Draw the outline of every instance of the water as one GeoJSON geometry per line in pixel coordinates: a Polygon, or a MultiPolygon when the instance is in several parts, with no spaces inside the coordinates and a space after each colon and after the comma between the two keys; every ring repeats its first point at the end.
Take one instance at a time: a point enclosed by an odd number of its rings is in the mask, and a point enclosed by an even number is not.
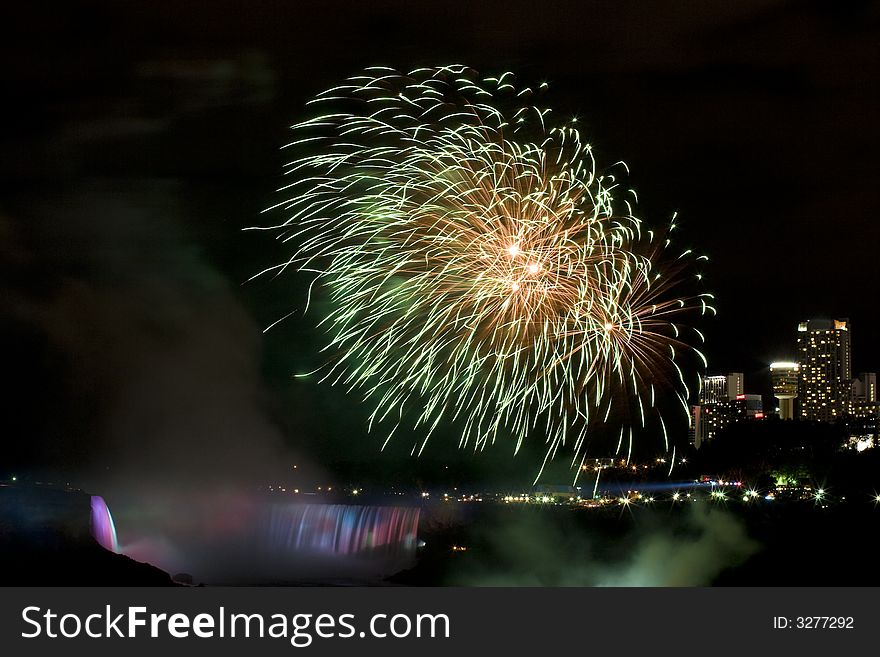
{"type": "Polygon", "coordinates": [[[197,582],[209,584],[362,583],[369,584],[380,583],[388,576],[414,566],[420,511],[417,507],[373,505],[312,504],[242,495],[195,495],[171,498],[161,497],[153,500],[146,514],[144,502],[121,504],[120,533],[123,552],[134,559],[151,563],[172,574],[187,573],[197,582]]]}
{"type": "Polygon", "coordinates": [[[91,529],[92,535],[99,544],[106,549],[115,553],[119,553],[119,548],[116,530],[112,515],[107,505],[101,496],[91,496],[91,529]]]}
{"type": "Polygon", "coordinates": [[[414,553],[419,519],[419,509],[406,507],[290,504],[271,504],[263,528],[264,547],[274,553],[298,552],[348,556],[365,554],[389,557],[409,557],[414,553]]]}

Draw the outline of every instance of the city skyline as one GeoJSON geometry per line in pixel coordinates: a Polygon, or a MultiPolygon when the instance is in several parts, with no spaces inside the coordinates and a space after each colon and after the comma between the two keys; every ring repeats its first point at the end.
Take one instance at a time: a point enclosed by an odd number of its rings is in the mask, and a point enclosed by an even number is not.
{"type": "Polygon", "coordinates": [[[701,375],[699,391],[691,408],[690,444],[699,449],[703,443],[714,438],[730,425],[744,419],[761,419],[774,415],[785,421],[799,420],[832,423],[843,421],[847,424],[851,444],[862,450],[874,446],[880,426],[880,405],[877,401],[877,373],[864,371],[853,377],[849,319],[809,319],[798,323],[795,344],[796,359],[768,363],[773,396],[778,404],[773,411],[764,412],[763,395],[746,393],[743,373],[701,375]]]}
{"type": "MultiPolygon", "coordinates": [[[[795,356],[798,352],[797,339],[793,339],[791,350],[782,350],[774,360],[769,360],[760,368],[751,372],[750,381],[757,377],[760,383],[751,385],[748,392],[761,394],[763,398],[774,397],[775,386],[771,372],[776,365],[781,371],[790,368],[799,372],[801,361],[795,356]]],[[[851,364],[853,351],[848,340],[846,347],[848,354],[844,378],[848,381],[847,386],[857,386],[857,391],[851,392],[854,397],[864,396],[868,402],[877,400],[876,373],[869,367],[853,368],[851,364]],[[863,382],[865,376],[870,377],[863,382]]],[[[700,376],[704,386],[694,394],[693,400],[708,403],[704,398],[705,382],[711,379],[710,386],[714,386],[716,390],[727,390],[732,376],[739,392],[745,392],[745,374],[734,367],[725,374],[718,373],[724,370],[720,367],[712,367],[710,361],[710,367],[700,376]]],[[[811,322],[817,322],[823,326],[832,326],[836,322],[847,322],[847,331],[851,331],[849,320],[833,320],[822,318],[795,323],[798,329],[811,322]]],[[[795,396],[802,399],[802,394],[799,390],[795,396]]],[[[830,330],[822,327],[821,331],[830,330]]],[[[880,367],[872,366],[879,371],[880,367]]]]}

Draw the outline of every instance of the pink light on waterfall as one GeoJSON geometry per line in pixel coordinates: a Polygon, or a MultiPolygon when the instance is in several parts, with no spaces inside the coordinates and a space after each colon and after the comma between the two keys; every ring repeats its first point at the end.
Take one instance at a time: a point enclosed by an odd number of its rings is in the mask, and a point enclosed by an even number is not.
{"type": "Polygon", "coordinates": [[[111,552],[118,553],[119,549],[115,525],[109,509],[103,498],[99,496],[91,496],[91,529],[92,535],[100,545],[111,552]]]}

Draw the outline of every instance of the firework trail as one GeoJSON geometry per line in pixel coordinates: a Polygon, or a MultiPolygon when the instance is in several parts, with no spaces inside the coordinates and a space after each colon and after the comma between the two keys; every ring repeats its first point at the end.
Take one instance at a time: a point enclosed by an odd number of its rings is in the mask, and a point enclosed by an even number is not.
{"type": "MultiPolygon", "coordinates": [[[[284,210],[282,224],[260,227],[293,244],[290,259],[260,272],[279,274],[289,267],[311,273],[331,308],[319,322],[328,334],[323,379],[362,392],[372,411],[370,423],[390,426],[388,440],[404,422],[416,429],[418,454],[441,421],[460,428],[459,446],[480,449],[502,437],[519,448],[530,434],[543,434],[548,448],[544,463],[566,445],[576,466],[586,454],[589,429],[608,424],[613,409],[626,406],[636,425],[644,426],[660,391],[672,389],[686,414],[688,389],[675,355],[703,338],[698,331],[676,325],[677,316],[688,311],[712,312],[709,294],[678,295],[682,271],[696,259],[689,253],[669,254],[669,227],[655,233],[633,215],[629,199],[636,194],[619,188],[613,175],[602,175],[573,121],[554,123],[550,111],[528,104],[541,89],[518,88],[512,74],[483,78],[465,66],[450,66],[403,72],[374,67],[311,100],[319,115],[292,127],[298,136],[288,147],[297,155],[286,168],[293,181],[282,189],[285,199],[269,210],[284,210]]],[[[632,449],[632,429],[621,428],[617,451],[632,449]]],[[[667,446],[666,424],[659,418],[667,446]]]]}

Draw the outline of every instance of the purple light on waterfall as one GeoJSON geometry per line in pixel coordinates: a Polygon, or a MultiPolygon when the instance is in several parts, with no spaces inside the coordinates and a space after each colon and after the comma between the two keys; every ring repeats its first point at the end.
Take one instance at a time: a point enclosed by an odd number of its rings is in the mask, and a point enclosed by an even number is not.
{"type": "Polygon", "coordinates": [[[101,546],[110,551],[115,553],[119,552],[116,530],[114,522],[110,511],[103,498],[99,496],[91,496],[91,528],[92,534],[95,539],[101,546]]]}

